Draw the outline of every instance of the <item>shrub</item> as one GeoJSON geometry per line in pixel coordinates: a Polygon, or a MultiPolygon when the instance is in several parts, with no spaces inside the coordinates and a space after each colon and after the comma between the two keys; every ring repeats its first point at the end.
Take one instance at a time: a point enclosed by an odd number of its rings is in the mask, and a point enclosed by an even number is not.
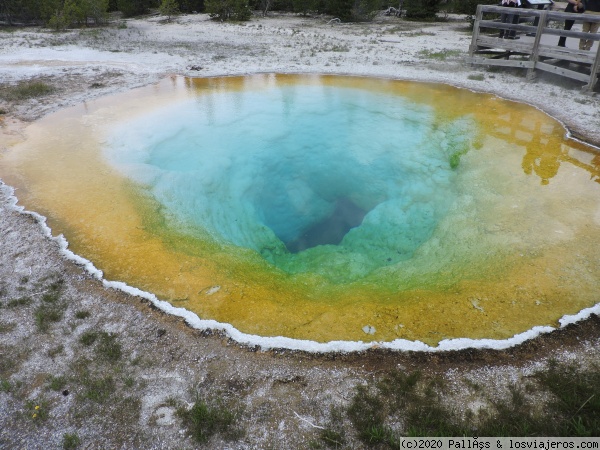
{"type": "Polygon", "coordinates": [[[326,0],[324,9],[326,13],[338,18],[342,21],[360,21],[371,20],[380,9],[381,8],[381,4],[380,0],[326,0]]]}
{"type": "Polygon", "coordinates": [[[379,11],[381,3],[379,0],[359,0],[354,2],[354,5],[351,11],[353,20],[364,21],[372,20],[375,15],[379,11]]]}
{"type": "Polygon", "coordinates": [[[294,12],[300,13],[306,15],[311,11],[317,10],[319,5],[318,0],[292,0],[292,8],[294,12]]]}
{"type": "Polygon", "coordinates": [[[404,5],[406,12],[406,18],[414,20],[434,20],[440,9],[441,0],[405,0],[404,5]]]}
{"type": "Polygon", "coordinates": [[[68,17],[63,13],[65,12],[61,10],[53,14],[49,20],[47,24],[48,27],[56,31],[60,31],[64,30],[68,27],[70,22],[68,17]]]}
{"type": "Polygon", "coordinates": [[[26,81],[20,82],[16,85],[12,86],[0,86],[0,98],[11,101],[27,100],[28,99],[40,97],[53,93],[55,90],[53,86],[41,81],[29,80],[31,81],[26,81]]]}
{"type": "Polygon", "coordinates": [[[470,16],[475,16],[477,7],[477,5],[481,4],[486,5],[496,5],[500,2],[497,1],[483,0],[455,0],[450,4],[449,10],[456,14],[464,14],[470,16]]]}
{"type": "Polygon", "coordinates": [[[122,12],[125,17],[130,17],[146,13],[149,8],[158,4],[159,3],[152,0],[117,0],[117,6],[118,10],[122,12]]]}
{"type": "Polygon", "coordinates": [[[107,22],[108,17],[107,13],[109,5],[108,0],[65,0],[64,4],[61,9],[57,7],[47,23],[48,26],[56,30],[62,30],[72,26],[87,26],[89,21],[96,25],[103,24],[107,22]]]}
{"type": "Polygon", "coordinates": [[[220,398],[212,402],[207,402],[200,398],[198,398],[190,410],[186,410],[182,408],[178,409],[177,413],[192,436],[198,443],[206,443],[214,434],[219,434],[226,439],[234,439],[239,436],[240,432],[235,425],[237,414],[224,405],[220,398]]]}
{"type": "Polygon", "coordinates": [[[180,12],[188,13],[195,12],[203,12],[205,9],[204,0],[177,0],[178,7],[180,12]]]}
{"type": "Polygon", "coordinates": [[[159,11],[161,15],[167,16],[167,20],[170,21],[171,17],[179,14],[179,6],[176,0],[162,0],[161,5],[160,3],[159,11]]]}
{"type": "Polygon", "coordinates": [[[496,1],[484,0],[456,0],[451,3],[448,9],[452,12],[458,14],[465,14],[472,27],[474,23],[476,12],[477,7],[479,4],[488,5],[496,5],[500,2],[496,1]]]}
{"type": "Polygon", "coordinates": [[[248,0],[206,0],[206,11],[212,18],[222,20],[220,21],[229,20],[236,20],[243,21],[248,20],[251,16],[251,11],[249,5],[248,0]]]}

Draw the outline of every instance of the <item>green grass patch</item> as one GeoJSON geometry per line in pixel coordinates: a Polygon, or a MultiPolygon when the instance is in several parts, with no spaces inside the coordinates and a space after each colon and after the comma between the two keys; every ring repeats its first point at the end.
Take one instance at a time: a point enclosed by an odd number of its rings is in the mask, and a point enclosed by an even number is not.
{"type": "Polygon", "coordinates": [[[82,395],[83,398],[99,403],[105,403],[112,395],[116,389],[116,384],[114,379],[112,376],[100,377],[94,377],[87,373],[87,376],[82,380],[84,387],[82,395]]]}
{"type": "Polygon", "coordinates": [[[36,324],[38,331],[44,333],[48,331],[52,323],[56,323],[61,321],[63,317],[64,313],[64,305],[48,304],[42,304],[35,310],[34,315],[36,324]]]}
{"type": "Polygon", "coordinates": [[[218,434],[225,439],[230,440],[240,436],[240,431],[236,426],[237,413],[225,405],[221,398],[210,402],[198,397],[191,409],[187,410],[181,407],[177,411],[178,416],[182,419],[184,427],[186,427],[193,438],[199,443],[206,443],[213,436],[218,434]]]}
{"type": "Polygon", "coordinates": [[[23,81],[15,85],[0,85],[0,98],[11,101],[16,101],[42,97],[55,92],[55,88],[50,84],[40,81],[31,80],[29,81],[23,81]]]}
{"type": "Polygon", "coordinates": [[[0,334],[3,333],[7,333],[12,331],[16,328],[17,324],[12,322],[8,323],[4,323],[0,322],[0,334]]]}
{"type": "Polygon", "coordinates": [[[62,320],[66,306],[61,300],[61,293],[63,286],[63,279],[58,279],[46,286],[41,299],[42,300],[41,305],[36,308],[34,315],[37,327],[40,332],[47,332],[49,329],[52,323],[60,322],[62,320]]]}
{"type": "Polygon", "coordinates": [[[77,434],[73,433],[65,433],[63,436],[62,448],[65,450],[74,450],[81,445],[81,441],[77,434]]]}
{"type": "Polygon", "coordinates": [[[585,370],[574,364],[561,364],[552,362],[544,369],[534,374],[525,389],[514,385],[509,387],[508,395],[500,399],[488,399],[489,407],[477,412],[469,411],[465,414],[460,414],[441,401],[445,394],[443,385],[434,379],[425,380],[418,372],[407,374],[395,371],[375,383],[358,387],[346,412],[353,425],[358,438],[367,446],[379,446],[383,448],[398,448],[399,437],[440,436],[560,436],[581,437],[598,436],[600,432],[600,371],[597,365],[585,370]],[[398,423],[398,418],[402,418],[403,425],[402,429],[393,429],[389,424],[398,423]],[[531,397],[551,399],[547,402],[533,401],[531,397]]]}
{"type": "Polygon", "coordinates": [[[17,370],[29,353],[30,349],[23,345],[18,346],[16,345],[5,345],[0,343],[0,378],[4,377],[7,378],[17,370]]]}
{"type": "Polygon", "coordinates": [[[61,344],[57,346],[50,349],[47,353],[49,357],[54,358],[60,354],[64,353],[64,346],[61,344]]]}
{"type": "Polygon", "coordinates": [[[91,346],[96,344],[94,350],[98,359],[109,362],[115,362],[122,358],[122,348],[117,339],[117,335],[113,333],[89,331],[85,331],[79,338],[79,342],[85,346],[91,346]]]}
{"type": "Polygon", "coordinates": [[[28,297],[19,297],[21,298],[13,299],[9,300],[6,304],[6,307],[11,308],[13,308],[23,306],[27,306],[31,304],[32,303],[32,299],[28,297]]]}
{"type": "Polygon", "coordinates": [[[79,342],[85,346],[92,346],[98,337],[98,332],[92,331],[86,331],[81,336],[80,335],[79,342]]]}
{"type": "Polygon", "coordinates": [[[0,379],[0,392],[9,392],[12,390],[12,386],[10,382],[6,379],[2,379],[4,378],[0,379]]]}
{"type": "Polygon", "coordinates": [[[560,418],[560,424],[556,431],[561,436],[600,436],[600,367],[594,366],[587,370],[581,370],[575,366],[561,364],[551,361],[546,371],[537,372],[536,378],[544,388],[552,393],[554,398],[550,406],[560,418]]]}
{"type": "Polygon", "coordinates": [[[106,361],[111,362],[116,362],[121,358],[122,354],[122,349],[121,345],[117,340],[117,335],[112,333],[100,332],[99,335],[98,343],[95,350],[98,357],[106,361]]]}
{"type": "Polygon", "coordinates": [[[62,391],[63,389],[67,384],[67,378],[64,376],[51,376],[48,382],[48,388],[52,390],[58,392],[58,391],[62,391]]]}
{"type": "Polygon", "coordinates": [[[347,444],[347,441],[343,424],[343,410],[332,406],[330,409],[329,419],[326,425],[319,433],[319,442],[312,442],[311,448],[319,449],[322,448],[329,448],[338,449],[345,448],[347,444]]]}
{"type": "Polygon", "coordinates": [[[39,422],[47,420],[49,416],[49,405],[48,401],[42,398],[43,399],[28,400],[25,405],[25,413],[29,418],[35,422],[39,422]]]}
{"type": "Polygon", "coordinates": [[[60,299],[61,293],[63,286],[64,281],[61,279],[55,281],[48,285],[46,291],[42,297],[42,301],[48,303],[57,303],[60,299]]]}
{"type": "Polygon", "coordinates": [[[334,430],[330,428],[326,428],[320,432],[319,437],[320,441],[328,448],[342,449],[346,444],[346,440],[343,433],[334,430]]]}
{"type": "Polygon", "coordinates": [[[449,50],[449,49],[436,52],[426,49],[425,49],[418,52],[418,55],[423,58],[444,61],[449,58],[454,58],[459,56],[464,53],[459,50],[449,50]]]}
{"type": "Polygon", "coordinates": [[[485,75],[483,74],[472,74],[467,77],[469,80],[480,81],[484,81],[485,79],[485,75]]]}
{"type": "Polygon", "coordinates": [[[87,310],[79,310],[75,312],[75,318],[81,320],[89,318],[91,316],[91,312],[87,310]]]}

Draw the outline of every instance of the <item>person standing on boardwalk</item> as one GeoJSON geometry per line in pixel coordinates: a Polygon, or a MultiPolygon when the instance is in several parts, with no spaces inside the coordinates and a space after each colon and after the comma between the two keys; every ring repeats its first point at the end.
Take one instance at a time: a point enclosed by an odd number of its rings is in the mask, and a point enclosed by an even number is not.
{"type": "MultiPolygon", "coordinates": [[[[586,10],[584,4],[582,0],[567,0],[569,5],[565,8],[565,12],[570,13],[582,13],[586,10]]],[[[564,30],[570,31],[575,22],[574,20],[565,20],[564,30]]],[[[566,41],[566,36],[560,36],[558,46],[565,47],[566,41]]]]}
{"type": "MultiPolygon", "coordinates": [[[[586,0],[585,11],[586,13],[600,15],[600,0],[586,0]]],[[[596,22],[583,22],[583,27],[582,31],[585,33],[596,33],[600,27],[600,23],[596,22]]],[[[590,39],[581,39],[579,45],[579,50],[590,50],[593,45],[594,41],[590,39]]]]}
{"type": "MultiPolygon", "coordinates": [[[[508,23],[517,24],[519,21],[519,16],[510,14],[501,14],[501,21],[504,23],[508,23]]],[[[499,38],[512,39],[517,39],[515,30],[505,30],[501,29],[499,38]]],[[[502,0],[499,6],[510,7],[521,7],[521,0],[502,0]]]]}

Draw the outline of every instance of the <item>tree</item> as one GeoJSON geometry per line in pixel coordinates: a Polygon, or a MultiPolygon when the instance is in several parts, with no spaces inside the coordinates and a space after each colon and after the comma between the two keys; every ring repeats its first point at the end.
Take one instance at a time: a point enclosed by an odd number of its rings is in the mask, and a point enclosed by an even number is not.
{"type": "Polygon", "coordinates": [[[178,3],[180,12],[188,13],[195,12],[203,12],[205,9],[204,0],[178,0],[177,3],[178,3]]]}
{"type": "Polygon", "coordinates": [[[352,9],[352,16],[354,20],[364,21],[368,21],[372,20],[376,13],[380,10],[381,2],[380,0],[355,0],[354,5],[352,9]]]}
{"type": "Polygon", "coordinates": [[[242,21],[247,20],[251,17],[251,11],[247,0],[207,0],[205,4],[207,13],[213,18],[218,19],[222,21],[227,20],[238,20],[242,21]]]}
{"type": "Polygon", "coordinates": [[[48,26],[57,30],[61,30],[73,26],[86,26],[91,22],[96,25],[102,24],[107,22],[108,16],[107,12],[109,4],[108,0],[64,0],[63,8],[55,8],[55,10],[47,22],[48,26]]]}
{"type": "Polygon", "coordinates": [[[376,12],[381,8],[381,0],[326,0],[325,7],[325,12],[343,21],[349,21],[354,20],[358,21],[371,20],[376,12]]]}
{"type": "Polygon", "coordinates": [[[86,12],[87,18],[93,22],[96,25],[104,24],[108,22],[109,0],[86,0],[86,12]]]}
{"type": "Polygon", "coordinates": [[[167,16],[167,20],[170,21],[172,16],[174,16],[180,13],[179,8],[179,4],[178,6],[177,0],[163,0],[159,7],[159,11],[161,15],[167,16]]]}
{"type": "Polygon", "coordinates": [[[143,14],[147,12],[150,7],[159,5],[157,4],[159,3],[152,0],[117,0],[117,6],[118,10],[122,12],[125,17],[130,17],[143,14]]]}
{"type": "Polygon", "coordinates": [[[325,12],[343,21],[348,21],[352,19],[352,8],[355,0],[327,0],[325,6],[325,12]]]}
{"type": "Polygon", "coordinates": [[[0,0],[0,20],[3,20],[10,25],[17,24],[32,24],[30,23],[40,24],[45,23],[52,14],[56,8],[62,8],[62,0],[0,0]]]}
{"type": "Polygon", "coordinates": [[[303,15],[307,15],[310,11],[314,11],[318,9],[319,5],[318,0],[292,0],[292,4],[294,12],[302,13],[303,15]]]}
{"type": "Polygon", "coordinates": [[[406,12],[406,18],[416,20],[434,20],[438,12],[439,12],[441,0],[405,0],[404,5],[406,12]]]}

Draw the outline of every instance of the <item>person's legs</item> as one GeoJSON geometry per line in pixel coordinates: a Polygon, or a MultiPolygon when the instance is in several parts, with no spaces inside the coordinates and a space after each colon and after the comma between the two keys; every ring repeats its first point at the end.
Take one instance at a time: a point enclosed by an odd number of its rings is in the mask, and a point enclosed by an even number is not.
{"type": "MultiPolygon", "coordinates": [[[[576,21],[570,20],[566,20],[565,23],[564,30],[569,31],[573,26],[575,22],[576,21]]],[[[563,47],[565,47],[566,43],[566,37],[562,36],[561,36],[559,40],[558,46],[563,47]]]]}
{"type": "MultiPolygon", "coordinates": [[[[590,23],[589,33],[597,33],[600,28],[600,23],[590,23]]],[[[592,48],[594,41],[592,40],[587,40],[586,50],[590,50],[592,48]]]]}
{"type": "MultiPolygon", "coordinates": [[[[589,41],[586,39],[580,39],[579,45],[579,49],[582,50],[588,50],[587,46],[589,41]]],[[[592,23],[588,22],[584,22],[582,25],[582,32],[587,33],[589,34],[592,23]]]]}

